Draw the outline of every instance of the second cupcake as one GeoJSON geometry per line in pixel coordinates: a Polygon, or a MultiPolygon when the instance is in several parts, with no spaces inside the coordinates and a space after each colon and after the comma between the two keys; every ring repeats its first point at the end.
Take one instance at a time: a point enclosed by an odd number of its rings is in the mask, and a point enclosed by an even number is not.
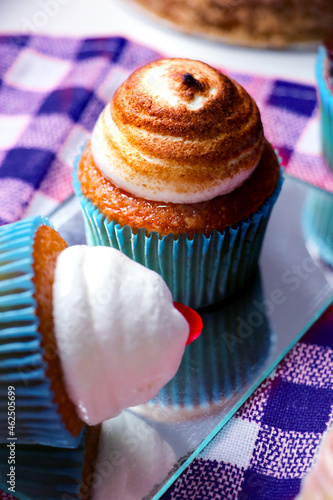
{"type": "Polygon", "coordinates": [[[320,119],[321,133],[322,149],[323,155],[329,169],[333,172],[333,30],[325,40],[323,45],[319,49],[316,66],[316,74],[318,91],[318,95],[320,106],[320,119]]]}
{"type": "Polygon", "coordinates": [[[201,62],[184,59],[164,59],[152,63],[136,71],[118,90],[99,118],[91,138],[83,153],[74,176],[74,188],[80,200],[85,218],[88,243],[95,245],[107,245],[117,248],[136,261],[158,272],[164,278],[172,292],[173,299],[198,308],[216,302],[232,294],[246,283],[255,269],[268,220],[282,184],[282,176],[277,158],[270,144],[265,140],[259,112],[254,101],[241,86],[215,69],[201,62]]]}
{"type": "Polygon", "coordinates": [[[0,418],[0,443],[37,444],[73,448],[77,446],[82,438],[80,434],[84,424],[96,425],[119,414],[124,408],[147,402],[173,377],[179,366],[186,345],[200,334],[202,325],[198,314],[179,304],[173,304],[170,291],[159,275],[137,264],[118,251],[104,247],[93,248],[82,245],[69,247],[46,219],[35,217],[0,227],[0,414],[7,418],[0,418]]]}

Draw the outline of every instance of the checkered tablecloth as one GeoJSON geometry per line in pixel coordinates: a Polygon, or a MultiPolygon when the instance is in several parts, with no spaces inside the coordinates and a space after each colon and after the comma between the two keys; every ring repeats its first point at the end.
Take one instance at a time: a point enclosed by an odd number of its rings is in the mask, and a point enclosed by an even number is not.
{"type": "Polygon", "coordinates": [[[206,499],[251,500],[293,500],[299,491],[301,479],[311,466],[320,441],[326,430],[333,425],[333,307],[331,307],[284,359],[270,377],[266,380],[205,449],[190,465],[182,475],[163,497],[163,500],[202,500],[206,499]]]}
{"type": "MultiPolygon", "coordinates": [[[[157,58],[158,53],[118,37],[99,39],[69,39],[38,36],[1,36],[0,41],[0,223],[5,224],[37,212],[47,214],[72,193],[71,172],[74,159],[87,139],[99,114],[119,84],[137,67],[157,58]]],[[[333,311],[331,309],[311,331],[291,352],[274,372],[203,452],[189,467],[165,495],[164,499],[247,499],[284,500],[294,498],[299,489],[301,479],[311,464],[319,441],[333,418],[333,311]]],[[[256,100],[261,111],[266,136],[279,151],[287,172],[333,192],[333,177],[321,159],[316,92],[314,86],[241,74],[232,74],[256,100]]]]}

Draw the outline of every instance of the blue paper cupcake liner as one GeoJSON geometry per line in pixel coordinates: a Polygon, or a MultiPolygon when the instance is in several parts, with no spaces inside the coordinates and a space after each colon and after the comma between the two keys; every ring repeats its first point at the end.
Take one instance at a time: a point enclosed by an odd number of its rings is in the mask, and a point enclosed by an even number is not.
{"type": "Polygon", "coordinates": [[[254,279],[244,291],[225,305],[216,305],[200,312],[203,320],[203,330],[201,336],[186,348],[179,370],[175,376],[159,393],[151,402],[138,408],[139,413],[151,414],[158,419],[182,419],[186,413],[186,418],[205,416],[226,404],[237,392],[253,383],[256,375],[269,355],[273,341],[273,332],[264,307],[260,307],[263,302],[261,281],[259,271],[254,279]]]}
{"type": "MultiPolygon", "coordinates": [[[[51,448],[47,446],[25,445],[16,444],[15,453],[15,498],[27,500],[81,500],[80,490],[82,483],[83,477],[85,446],[85,439],[83,435],[77,449],[69,449],[51,448]]],[[[10,465],[8,464],[9,450],[6,445],[0,445],[0,489],[12,493],[9,489],[10,486],[8,474],[10,465]]]]}
{"type": "Polygon", "coordinates": [[[328,167],[333,171],[333,92],[329,89],[325,73],[325,62],[327,58],[325,47],[320,47],[317,58],[316,69],[316,75],[319,99],[320,101],[320,106],[321,134],[323,154],[328,167]]]}
{"type": "Polygon", "coordinates": [[[253,273],[258,260],[266,227],[273,207],[281,189],[283,181],[282,168],[275,191],[254,214],[234,227],[227,226],[223,232],[212,231],[208,237],[198,233],[189,239],[185,233],[176,238],[172,233],[162,237],[156,232],[147,233],[143,228],[134,231],[127,225],[123,226],[115,221],[109,221],[92,202],[83,195],[77,175],[78,158],[73,176],[73,186],[81,205],[85,222],[86,236],[88,245],[99,245],[110,246],[119,250],[135,261],[155,271],[163,277],[171,291],[174,300],[195,308],[212,304],[228,297],[244,286],[253,273]]]}
{"type": "Polygon", "coordinates": [[[15,437],[19,445],[33,443],[63,447],[77,447],[81,436],[75,438],[67,430],[58,411],[46,372],[47,365],[43,358],[43,350],[41,346],[41,336],[38,330],[39,321],[36,315],[35,288],[32,280],[33,274],[33,247],[36,230],[42,225],[51,225],[46,219],[35,217],[5,226],[0,227],[0,442],[3,443],[15,437]],[[9,387],[14,387],[15,399],[15,429],[9,429],[8,414],[10,400],[8,394],[9,387]]]}
{"type": "Polygon", "coordinates": [[[333,219],[333,194],[317,189],[309,193],[309,194],[306,200],[303,213],[303,229],[307,245],[309,246],[310,251],[314,251],[317,256],[325,263],[333,267],[333,227],[332,223],[333,219]]]}

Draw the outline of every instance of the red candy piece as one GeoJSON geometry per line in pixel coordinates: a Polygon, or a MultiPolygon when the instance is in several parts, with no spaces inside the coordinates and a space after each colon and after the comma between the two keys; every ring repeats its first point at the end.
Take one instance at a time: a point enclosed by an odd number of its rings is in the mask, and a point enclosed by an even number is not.
{"type": "Polygon", "coordinates": [[[174,301],[174,306],[184,317],[187,321],[189,325],[190,329],[189,336],[186,345],[188,345],[199,337],[202,331],[203,327],[203,323],[200,315],[193,309],[183,304],[174,301]]]}

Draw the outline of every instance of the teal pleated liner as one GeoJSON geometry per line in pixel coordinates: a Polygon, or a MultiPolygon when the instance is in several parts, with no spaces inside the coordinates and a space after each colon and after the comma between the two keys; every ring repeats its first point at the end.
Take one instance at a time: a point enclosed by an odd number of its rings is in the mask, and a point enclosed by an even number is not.
{"type": "Polygon", "coordinates": [[[321,134],[323,154],[328,167],[333,171],[333,91],[328,86],[326,75],[325,77],[326,67],[325,68],[327,57],[325,47],[320,47],[318,53],[316,65],[316,75],[319,99],[320,101],[320,114],[321,134]]]}
{"type": "MultiPolygon", "coordinates": [[[[21,445],[18,443],[15,450],[15,475],[16,489],[15,497],[30,500],[81,500],[80,489],[82,484],[83,476],[85,445],[85,440],[83,435],[78,446],[74,449],[52,448],[48,446],[30,445],[21,445]]],[[[8,491],[9,484],[7,482],[8,478],[9,466],[8,462],[9,450],[6,445],[0,445],[0,489],[8,491]]],[[[82,500],[89,499],[86,495],[82,500]]]]}
{"type": "Polygon", "coordinates": [[[309,193],[304,206],[302,222],[306,242],[317,255],[325,263],[333,267],[333,194],[317,189],[309,193]]]}
{"type": "Polygon", "coordinates": [[[282,186],[283,176],[281,170],[277,186],[273,193],[254,214],[234,227],[228,227],[221,233],[213,230],[208,237],[198,233],[191,239],[182,233],[177,239],[173,234],[162,237],[156,232],[146,233],[146,229],[140,229],[135,232],[127,225],[123,227],[115,221],[110,221],[82,193],[79,181],[75,170],[73,176],[73,185],[81,205],[85,222],[86,238],[89,245],[99,245],[110,246],[119,250],[135,261],[155,271],[161,275],[171,290],[174,300],[195,308],[212,304],[228,297],[242,287],[252,275],[258,260],[267,224],[272,210],[282,186]]]}
{"type": "Polygon", "coordinates": [[[253,280],[244,291],[226,303],[214,306],[201,311],[204,326],[201,336],[186,348],[179,370],[175,376],[149,404],[140,406],[139,411],[146,414],[151,414],[158,419],[178,419],[204,416],[215,411],[217,407],[221,407],[240,390],[252,384],[256,375],[269,355],[273,341],[273,332],[263,304],[263,295],[259,271],[253,280]]]}
{"type": "Polygon", "coordinates": [[[8,427],[8,387],[12,385],[15,389],[15,407],[16,419],[14,432],[18,443],[23,444],[36,443],[46,445],[64,447],[76,447],[81,437],[74,438],[66,429],[53,401],[54,395],[50,387],[50,382],[46,375],[46,364],[43,358],[43,350],[41,346],[41,338],[38,328],[39,321],[35,313],[36,303],[34,298],[33,269],[33,245],[36,232],[41,225],[50,225],[48,220],[38,217],[23,220],[19,222],[0,227],[0,442],[4,443],[10,437],[8,427]]]}

